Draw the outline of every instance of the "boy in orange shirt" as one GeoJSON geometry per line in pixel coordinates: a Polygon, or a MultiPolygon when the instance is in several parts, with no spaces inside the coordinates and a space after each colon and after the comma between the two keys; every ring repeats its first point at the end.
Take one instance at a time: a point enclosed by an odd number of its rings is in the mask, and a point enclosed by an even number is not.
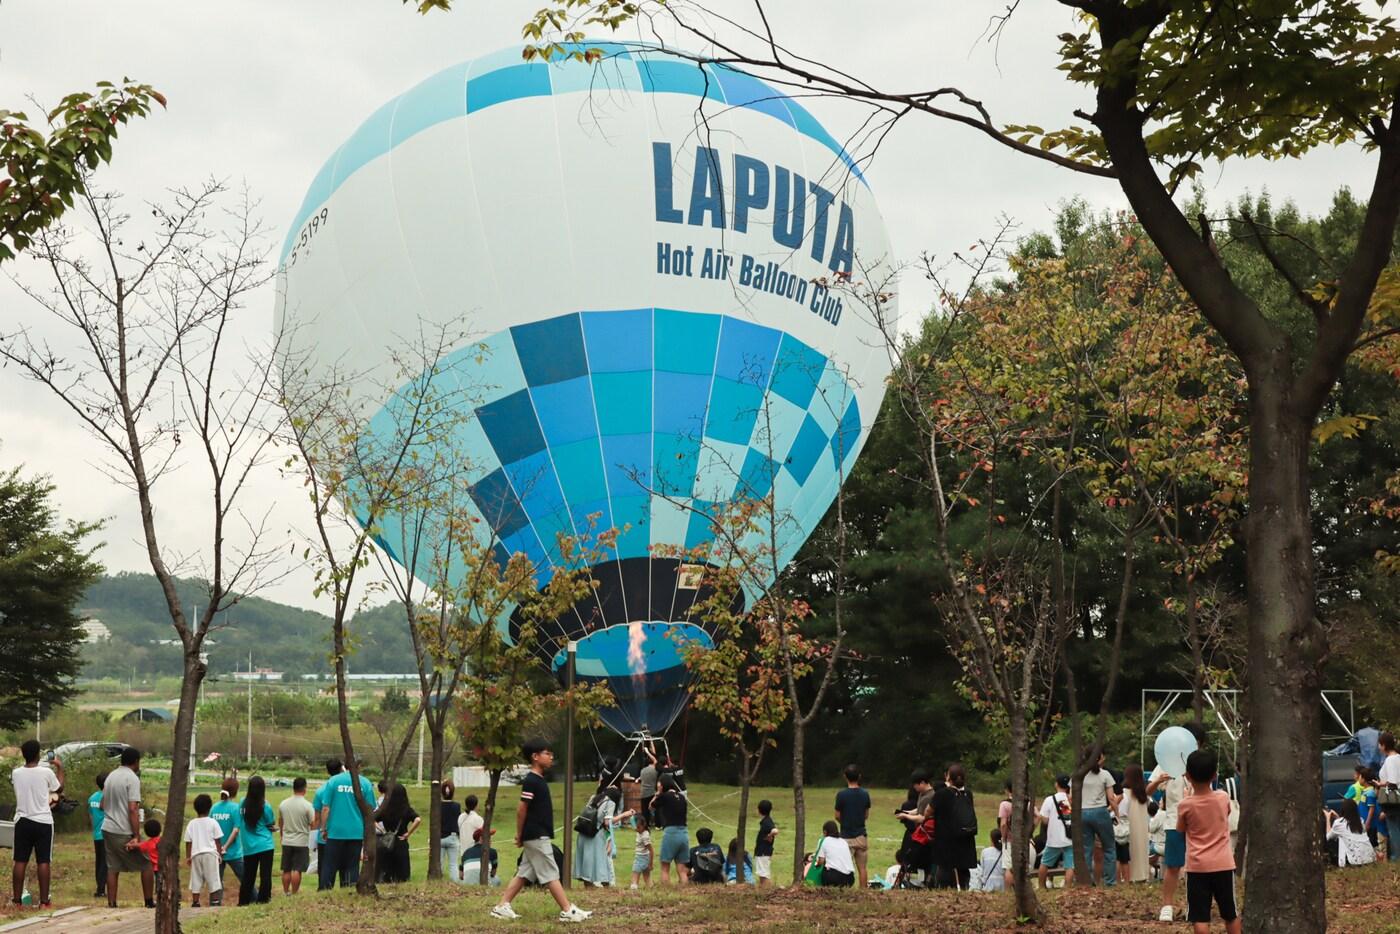
{"type": "Polygon", "coordinates": [[[1227,793],[1211,788],[1217,773],[1218,761],[1216,754],[1208,749],[1199,749],[1189,755],[1186,764],[1186,775],[1193,791],[1178,804],[1177,830],[1184,835],[1186,843],[1186,860],[1188,915],[1194,934],[1209,934],[1212,899],[1216,904],[1229,934],[1241,934],[1242,923],[1236,908],[1234,888],[1235,861],[1230,844],[1229,819],[1230,802],[1227,793]]]}

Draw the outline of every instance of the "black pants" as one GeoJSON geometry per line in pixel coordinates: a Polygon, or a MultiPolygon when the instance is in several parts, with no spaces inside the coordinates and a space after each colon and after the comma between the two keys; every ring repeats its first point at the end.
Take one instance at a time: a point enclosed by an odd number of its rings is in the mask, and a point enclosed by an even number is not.
{"type": "Polygon", "coordinates": [[[849,887],[853,885],[855,880],[854,874],[841,872],[828,868],[824,867],[822,871],[821,884],[825,887],[849,887]]]}
{"type": "Polygon", "coordinates": [[[95,858],[95,874],[96,884],[95,897],[105,896],[107,880],[107,867],[104,841],[96,838],[93,842],[95,858]]]}
{"type": "Polygon", "coordinates": [[[956,888],[966,890],[970,885],[970,869],[939,864],[934,882],[936,888],[956,888]]]}
{"type": "Polygon", "coordinates": [[[274,850],[267,850],[260,853],[249,855],[245,853],[243,858],[244,872],[240,880],[239,905],[247,905],[254,902],[265,903],[270,901],[272,889],[272,873],[274,857],[274,850]],[[254,884],[256,880],[258,886],[256,898],[254,898],[254,884]]]}
{"type": "Polygon", "coordinates": [[[1187,872],[1188,921],[1192,923],[1209,923],[1211,919],[1211,906],[1213,901],[1218,907],[1221,920],[1228,922],[1233,921],[1237,916],[1234,893],[1234,873],[1231,869],[1216,872],[1200,873],[1187,872]]]}
{"type": "Polygon", "coordinates": [[[358,879],[362,840],[331,839],[326,844],[321,853],[318,871],[318,888],[323,890],[334,888],[338,874],[340,887],[344,888],[355,886],[358,879]]]}

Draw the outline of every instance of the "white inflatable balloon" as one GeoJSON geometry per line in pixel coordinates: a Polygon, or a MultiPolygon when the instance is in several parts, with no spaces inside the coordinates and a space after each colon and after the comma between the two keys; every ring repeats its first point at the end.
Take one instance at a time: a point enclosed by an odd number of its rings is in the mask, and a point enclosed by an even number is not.
{"type": "MultiPolygon", "coordinates": [[[[517,47],[442,71],[382,106],[334,153],[312,183],[284,244],[278,316],[315,370],[349,363],[385,379],[394,373],[391,348],[428,325],[465,319],[475,338],[457,351],[486,392],[467,431],[473,497],[505,554],[523,551],[549,576],[559,532],[584,534],[586,515],[602,513],[601,528],[627,528],[610,559],[594,569],[599,594],[537,646],[541,660],[557,671],[567,639],[579,639],[578,672],[639,696],[614,724],[662,730],[685,701],[673,631],[688,626],[702,642],[710,634],[684,620],[697,592],[676,561],[658,558],[657,546],[693,548],[710,540],[706,509],[738,497],[774,495],[785,521],[778,550],[786,564],[823,516],[867,437],[883,396],[889,365],[882,332],[838,285],[848,279],[883,284],[887,324],[895,314],[888,239],[870,187],[851,155],[795,100],[743,72],[696,63],[641,44],[587,43],[605,52],[602,62],[524,62],[517,47]]],[[[384,403],[360,390],[367,424],[384,403]]]]}
{"type": "Polygon", "coordinates": [[[1162,731],[1155,740],[1154,749],[1158,772],[1163,772],[1174,777],[1184,777],[1187,757],[1199,747],[1194,735],[1184,727],[1172,726],[1162,731]]]}

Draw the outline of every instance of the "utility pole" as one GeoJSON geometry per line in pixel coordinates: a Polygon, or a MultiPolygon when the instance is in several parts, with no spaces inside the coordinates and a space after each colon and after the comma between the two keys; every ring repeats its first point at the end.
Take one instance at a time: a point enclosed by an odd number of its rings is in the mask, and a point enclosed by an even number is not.
{"type": "Polygon", "coordinates": [[[42,742],[42,710],[40,701],[36,699],[36,741],[42,742]]]}
{"type": "Polygon", "coordinates": [[[577,640],[569,640],[567,644],[566,679],[566,687],[569,693],[566,718],[566,761],[564,803],[564,863],[561,881],[566,888],[571,888],[573,849],[573,828],[574,742],[574,733],[575,715],[573,693],[575,683],[577,640]]]}
{"type": "Polygon", "coordinates": [[[252,680],[253,676],[252,659],[252,654],[250,650],[248,658],[247,716],[247,760],[251,768],[252,756],[252,712],[253,708],[252,703],[252,680]]]}

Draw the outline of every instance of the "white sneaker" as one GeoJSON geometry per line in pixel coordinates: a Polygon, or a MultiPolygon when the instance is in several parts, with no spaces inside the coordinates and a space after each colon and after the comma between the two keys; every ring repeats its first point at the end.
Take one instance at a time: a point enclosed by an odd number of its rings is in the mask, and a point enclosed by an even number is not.
{"type": "Polygon", "coordinates": [[[505,920],[514,920],[519,918],[519,916],[508,903],[502,903],[497,905],[490,911],[490,915],[495,918],[505,920]]]}
{"type": "Polygon", "coordinates": [[[1164,922],[1172,922],[1173,920],[1174,910],[1172,905],[1163,905],[1159,914],[1159,921],[1164,922]]]}
{"type": "Polygon", "coordinates": [[[629,886],[629,890],[638,890],[639,888],[638,884],[634,883],[633,883],[629,886]]]}
{"type": "Polygon", "coordinates": [[[586,920],[591,916],[592,912],[581,909],[576,905],[571,905],[569,909],[559,912],[558,920],[562,922],[581,922],[586,920]]]}

